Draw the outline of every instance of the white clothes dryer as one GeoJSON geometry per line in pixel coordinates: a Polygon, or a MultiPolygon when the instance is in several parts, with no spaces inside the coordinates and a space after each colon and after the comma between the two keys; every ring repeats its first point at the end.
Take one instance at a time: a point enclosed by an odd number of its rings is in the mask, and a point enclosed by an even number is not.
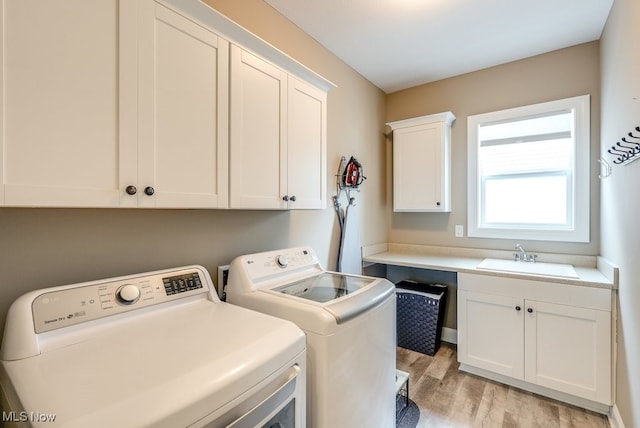
{"type": "Polygon", "coordinates": [[[305,427],[306,346],[304,333],[293,323],[225,303],[218,299],[207,271],[198,265],[179,268],[45,289],[27,293],[15,301],[9,309],[0,356],[0,379],[3,419],[7,426],[122,427],[305,427]]]}
{"type": "Polygon", "coordinates": [[[326,271],[321,266],[314,251],[309,246],[241,256],[234,259],[230,266],[226,301],[295,322],[307,335],[307,426],[316,428],[335,427],[395,427],[396,305],[394,285],[386,279],[344,274],[326,271]]]}

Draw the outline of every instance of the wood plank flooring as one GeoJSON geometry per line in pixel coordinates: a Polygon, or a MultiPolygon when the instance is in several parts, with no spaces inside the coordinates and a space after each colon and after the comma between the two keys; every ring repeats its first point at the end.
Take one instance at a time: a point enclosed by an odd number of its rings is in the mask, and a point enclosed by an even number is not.
{"type": "Polygon", "coordinates": [[[453,427],[457,428],[472,427],[505,427],[544,427],[609,428],[608,419],[602,415],[473,375],[459,371],[455,346],[444,342],[434,357],[397,347],[397,368],[410,373],[409,384],[409,397],[419,406],[421,415],[417,427],[453,427]]]}

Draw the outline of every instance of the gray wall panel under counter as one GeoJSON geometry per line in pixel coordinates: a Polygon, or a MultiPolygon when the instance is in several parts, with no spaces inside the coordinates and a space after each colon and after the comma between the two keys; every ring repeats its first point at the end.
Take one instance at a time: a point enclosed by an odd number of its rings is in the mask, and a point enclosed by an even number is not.
{"type": "Polygon", "coordinates": [[[446,285],[448,290],[447,304],[445,310],[444,328],[457,329],[457,273],[455,272],[416,268],[387,265],[386,276],[391,282],[396,283],[405,280],[411,280],[424,283],[432,283],[446,285]]]}

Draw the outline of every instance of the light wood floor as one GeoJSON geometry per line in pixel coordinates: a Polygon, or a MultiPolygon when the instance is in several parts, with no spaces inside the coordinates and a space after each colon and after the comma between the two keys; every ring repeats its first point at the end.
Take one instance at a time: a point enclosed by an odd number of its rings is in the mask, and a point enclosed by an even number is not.
{"type": "Polygon", "coordinates": [[[397,347],[397,367],[410,373],[409,386],[409,396],[420,408],[421,416],[417,427],[453,427],[457,428],[470,427],[568,427],[585,428],[590,427],[609,428],[609,423],[605,416],[569,405],[515,388],[459,371],[456,354],[455,346],[443,343],[434,357],[397,347]]]}

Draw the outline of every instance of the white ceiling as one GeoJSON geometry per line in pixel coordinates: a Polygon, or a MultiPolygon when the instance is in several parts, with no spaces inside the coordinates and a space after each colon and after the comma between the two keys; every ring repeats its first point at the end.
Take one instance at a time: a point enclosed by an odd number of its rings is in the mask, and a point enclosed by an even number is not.
{"type": "Polygon", "coordinates": [[[599,39],[614,0],[264,0],[269,4],[373,83],[387,93],[497,65],[599,39]]]}

